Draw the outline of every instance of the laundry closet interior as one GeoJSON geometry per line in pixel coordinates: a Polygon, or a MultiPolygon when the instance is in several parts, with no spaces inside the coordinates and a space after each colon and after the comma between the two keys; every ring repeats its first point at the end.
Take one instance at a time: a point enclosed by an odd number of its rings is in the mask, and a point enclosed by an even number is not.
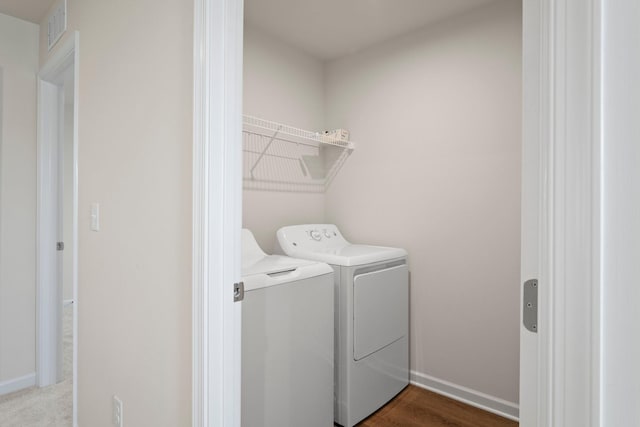
{"type": "Polygon", "coordinates": [[[276,233],[282,227],[300,224],[335,224],[349,242],[406,249],[409,258],[409,380],[414,384],[512,418],[518,417],[521,178],[522,44],[522,6],[520,0],[326,0],[245,0],[243,95],[243,228],[249,229],[264,252],[273,254],[278,248],[276,233]],[[289,133],[300,138],[281,142],[272,135],[289,133]]]}

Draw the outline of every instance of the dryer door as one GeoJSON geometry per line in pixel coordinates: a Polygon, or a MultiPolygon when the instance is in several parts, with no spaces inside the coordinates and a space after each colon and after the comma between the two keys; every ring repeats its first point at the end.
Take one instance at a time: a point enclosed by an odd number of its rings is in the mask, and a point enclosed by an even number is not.
{"type": "Polygon", "coordinates": [[[354,300],[354,360],[360,360],[403,337],[408,333],[408,266],[405,264],[393,267],[354,276],[354,300]]]}

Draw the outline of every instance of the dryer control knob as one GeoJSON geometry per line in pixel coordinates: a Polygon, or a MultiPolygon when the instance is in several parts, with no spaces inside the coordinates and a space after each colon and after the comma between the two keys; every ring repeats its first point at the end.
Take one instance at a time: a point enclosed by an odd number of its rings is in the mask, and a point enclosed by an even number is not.
{"type": "Polygon", "coordinates": [[[324,236],[327,238],[331,238],[331,235],[328,230],[325,229],[324,232],[324,236]]]}
{"type": "Polygon", "coordinates": [[[312,230],[310,233],[310,237],[315,240],[318,241],[320,241],[322,237],[321,233],[317,230],[312,230]]]}

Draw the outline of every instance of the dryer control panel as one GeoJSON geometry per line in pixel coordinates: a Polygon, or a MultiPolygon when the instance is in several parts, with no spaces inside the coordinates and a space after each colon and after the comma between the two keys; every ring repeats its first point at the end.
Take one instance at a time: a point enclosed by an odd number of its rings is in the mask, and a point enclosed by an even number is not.
{"type": "Polygon", "coordinates": [[[287,248],[293,249],[319,251],[330,249],[337,249],[351,244],[346,241],[336,226],[332,224],[305,224],[301,225],[283,227],[278,232],[278,240],[282,246],[286,253],[287,248]]]}
{"type": "Polygon", "coordinates": [[[324,262],[331,265],[349,266],[360,265],[406,257],[407,253],[404,249],[369,245],[352,244],[345,239],[334,224],[307,224],[283,227],[278,230],[275,252],[285,254],[291,257],[324,262]]]}

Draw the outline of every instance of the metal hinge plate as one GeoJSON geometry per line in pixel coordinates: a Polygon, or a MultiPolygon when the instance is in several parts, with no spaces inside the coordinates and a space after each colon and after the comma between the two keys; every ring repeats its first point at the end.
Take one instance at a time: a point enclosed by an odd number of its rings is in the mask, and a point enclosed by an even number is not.
{"type": "Polygon", "coordinates": [[[523,323],[526,329],[537,334],[538,329],[537,326],[537,321],[538,283],[537,279],[531,279],[524,282],[523,299],[523,323]]]}
{"type": "Polygon", "coordinates": [[[239,283],[234,283],[234,302],[242,301],[244,298],[244,283],[242,282],[237,282],[239,283]]]}

